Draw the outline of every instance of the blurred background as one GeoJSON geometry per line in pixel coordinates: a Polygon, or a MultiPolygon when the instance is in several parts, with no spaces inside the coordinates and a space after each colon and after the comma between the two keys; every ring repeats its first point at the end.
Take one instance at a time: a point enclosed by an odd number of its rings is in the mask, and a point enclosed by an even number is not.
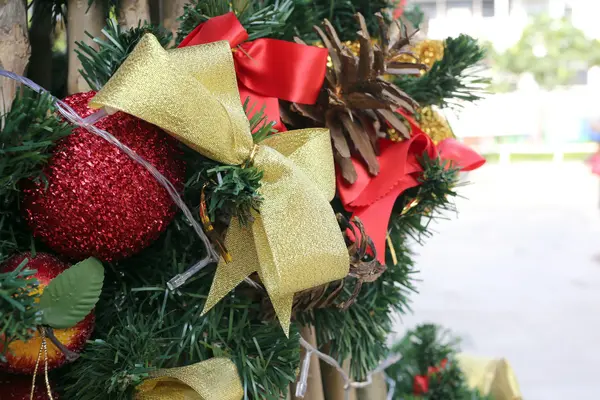
{"type": "Polygon", "coordinates": [[[406,9],[424,13],[423,28],[431,39],[442,39],[462,33],[472,35],[486,44],[492,88],[484,99],[457,112],[446,113],[456,135],[485,154],[488,164],[464,178],[469,184],[458,192],[465,197],[458,201],[459,215],[447,215],[437,220],[436,230],[440,233],[427,240],[424,247],[415,245],[420,273],[419,295],[413,297],[413,315],[398,322],[398,333],[423,322],[438,322],[463,337],[463,350],[471,354],[507,359],[515,369],[525,400],[600,399],[600,382],[596,377],[600,346],[595,342],[600,324],[600,245],[599,176],[593,174],[589,160],[597,153],[600,129],[600,25],[597,20],[600,2],[588,0],[407,0],[406,9]]]}

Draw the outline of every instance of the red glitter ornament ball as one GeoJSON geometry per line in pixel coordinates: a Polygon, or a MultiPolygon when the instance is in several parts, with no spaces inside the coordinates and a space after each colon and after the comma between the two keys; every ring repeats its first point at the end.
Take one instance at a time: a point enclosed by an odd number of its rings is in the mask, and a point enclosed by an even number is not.
{"type": "MultiPolygon", "coordinates": [[[[24,253],[11,258],[0,265],[0,273],[9,272],[16,269],[27,257],[28,261],[26,267],[37,271],[33,277],[38,279],[39,284],[38,288],[40,295],[49,282],[70,266],[47,253],[37,253],[34,258],[30,253],[24,253]]],[[[33,374],[38,355],[42,342],[39,332],[35,332],[32,338],[27,341],[14,340],[10,342],[6,355],[7,363],[0,363],[0,370],[12,373],[33,374]]],[[[54,330],[54,334],[58,341],[69,350],[78,353],[82,351],[86,342],[90,337],[93,331],[95,319],[93,311],[81,321],[71,328],[54,330]]],[[[64,353],[47,339],[48,369],[53,369],[61,366],[67,362],[64,353]]],[[[4,350],[2,338],[0,335],[0,350],[4,350]]]]}
{"type": "MultiPolygon", "coordinates": [[[[4,374],[0,374],[0,400],[30,400],[32,382],[32,378],[28,376],[4,374]]],[[[47,388],[43,377],[38,377],[33,397],[34,400],[48,400],[47,388]]],[[[58,400],[58,394],[52,390],[52,382],[50,382],[52,396],[54,400],[58,400]]]]}
{"type": "MultiPolygon", "coordinates": [[[[70,135],[57,143],[53,155],[44,171],[48,180],[47,188],[42,182],[25,188],[24,207],[26,218],[35,236],[40,238],[57,253],[78,260],[93,256],[104,261],[112,261],[128,257],[138,252],[155,240],[171,221],[176,209],[167,192],[148,171],[112,144],[82,128],[78,128],[70,135]]],[[[176,188],[181,187],[184,177],[184,166],[176,140],[157,127],[127,114],[119,112],[99,121],[96,126],[109,132],[147,161],[156,167],[176,188]]],[[[82,117],[87,117],[95,111],[87,107],[95,92],[74,94],[64,100],[82,117]]]]}

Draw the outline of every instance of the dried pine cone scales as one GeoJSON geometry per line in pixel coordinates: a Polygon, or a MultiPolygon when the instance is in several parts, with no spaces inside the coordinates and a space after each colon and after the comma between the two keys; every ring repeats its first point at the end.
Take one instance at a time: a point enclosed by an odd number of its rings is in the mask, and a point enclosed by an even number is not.
{"type": "MultiPolygon", "coordinates": [[[[328,20],[324,21],[323,28],[314,27],[329,52],[331,62],[327,72],[322,94],[315,105],[292,104],[289,109],[305,118],[300,124],[309,124],[313,126],[324,126],[330,129],[336,162],[345,180],[350,183],[354,183],[358,177],[351,159],[355,153],[364,161],[370,174],[377,175],[379,171],[378,155],[378,138],[387,136],[390,128],[406,138],[410,137],[410,127],[393,111],[402,108],[413,114],[419,105],[398,87],[384,78],[385,75],[399,75],[403,74],[418,75],[427,66],[405,61],[403,57],[411,54],[407,48],[411,36],[397,20],[388,27],[380,14],[376,14],[379,20],[379,43],[374,43],[367,29],[365,21],[361,14],[356,14],[360,29],[357,35],[360,46],[356,55],[351,47],[341,42],[333,26],[328,20]]],[[[292,115],[287,122],[295,123],[292,115]]]]}

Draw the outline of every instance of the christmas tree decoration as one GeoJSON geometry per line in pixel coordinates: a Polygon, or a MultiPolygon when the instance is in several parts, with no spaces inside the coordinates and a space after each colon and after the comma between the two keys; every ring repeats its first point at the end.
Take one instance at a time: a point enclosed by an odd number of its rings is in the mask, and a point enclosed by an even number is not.
{"type": "Polygon", "coordinates": [[[47,387],[41,378],[37,380],[33,394],[31,398],[32,378],[28,376],[0,373],[0,399],[5,400],[47,400],[51,399],[56,400],[60,398],[57,392],[47,387]],[[52,397],[51,398],[48,394],[49,389],[52,397]]]}
{"type": "MultiPolygon", "coordinates": [[[[323,43],[328,50],[332,64],[328,71],[324,90],[316,105],[308,106],[295,103],[291,105],[291,111],[300,115],[315,125],[329,128],[333,142],[336,161],[344,179],[349,183],[354,183],[357,178],[357,173],[351,160],[352,154],[357,153],[367,166],[369,174],[378,175],[380,168],[377,158],[378,149],[378,138],[387,135],[385,131],[389,125],[407,138],[411,136],[408,126],[392,111],[402,107],[413,112],[418,105],[397,86],[383,79],[383,75],[419,74],[424,66],[394,60],[397,55],[407,51],[410,36],[397,22],[387,27],[380,15],[380,44],[373,45],[363,15],[356,14],[361,29],[359,33],[360,51],[358,56],[354,55],[351,49],[342,43],[330,22],[325,20],[325,32],[316,27],[323,43]]],[[[307,123],[290,114],[287,121],[293,125],[307,123]]]]}
{"type": "MultiPolygon", "coordinates": [[[[106,141],[80,128],[59,142],[44,172],[48,182],[47,186],[42,182],[32,184],[25,190],[23,209],[33,233],[55,251],[72,259],[79,260],[93,256],[105,261],[119,260],[131,256],[146,247],[157,238],[174,216],[175,208],[168,194],[145,169],[106,141]]],[[[184,169],[175,141],[156,127],[121,112],[98,121],[97,126],[110,132],[139,155],[151,163],[177,187],[181,187],[184,169]]],[[[81,116],[87,118],[93,111],[87,105],[95,92],[75,94],[64,100],[81,116]]]]}
{"type": "MultiPolygon", "coordinates": [[[[48,254],[39,253],[34,256],[30,253],[25,253],[11,258],[0,266],[0,272],[9,272],[16,269],[27,259],[27,269],[38,271],[32,276],[39,282],[36,293],[40,298],[37,308],[42,314],[42,320],[47,324],[52,324],[61,314],[65,307],[60,308],[60,303],[67,303],[66,309],[75,308],[80,311],[75,319],[71,318],[69,322],[76,321],[64,329],[52,329],[47,346],[47,361],[48,369],[54,369],[66,363],[75,354],[80,352],[91,335],[94,325],[94,315],[90,311],[94,304],[82,305],[76,289],[72,288],[66,288],[67,294],[58,290],[52,282],[70,271],[69,265],[48,254]],[[44,296],[47,291],[50,295],[44,296]],[[55,315],[53,319],[51,312],[55,315]]],[[[6,362],[0,363],[0,369],[8,372],[30,374],[34,373],[40,349],[45,341],[43,336],[38,329],[27,341],[17,340],[0,340],[0,349],[6,352],[6,362]]],[[[71,285],[79,285],[80,289],[86,287],[85,283],[70,281],[71,285]]],[[[93,277],[95,274],[86,269],[86,273],[93,277]]],[[[86,278],[79,275],[80,280],[86,278]]]]}
{"type": "Polygon", "coordinates": [[[314,104],[320,91],[325,72],[328,52],[324,49],[275,39],[259,39],[247,42],[249,35],[232,11],[218,17],[214,17],[199,25],[179,43],[179,48],[215,42],[221,40],[227,40],[233,50],[233,56],[239,87],[240,97],[243,103],[248,99],[250,109],[257,110],[262,109],[267,120],[274,122],[274,129],[281,131],[287,130],[279,117],[279,99],[302,104],[314,104]]]}
{"type": "Polygon", "coordinates": [[[106,107],[123,111],[161,127],[201,154],[219,162],[236,165],[250,164],[264,172],[261,189],[263,200],[251,226],[244,227],[236,221],[231,222],[224,242],[232,258],[232,262],[219,264],[205,307],[205,313],[253,272],[257,272],[265,286],[284,331],[289,331],[294,293],[342,278],[348,273],[349,265],[347,249],[329,202],[335,195],[335,176],[329,137],[326,130],[314,129],[287,132],[272,136],[258,144],[253,143],[248,121],[239,100],[236,75],[229,48],[220,42],[165,51],[153,35],[147,34],[140,42],[117,72],[90,103],[97,108],[106,107]],[[220,131],[214,130],[214,126],[229,127],[220,131]]]}
{"type": "MultiPolygon", "coordinates": [[[[485,160],[456,140],[435,112],[477,98],[481,80],[470,73],[484,55],[476,41],[466,36],[410,46],[415,34],[409,25],[393,19],[394,4],[386,0],[316,1],[192,1],[184,8],[175,48],[170,33],[147,22],[126,30],[113,20],[92,43],[79,43],[76,51],[83,70],[69,69],[70,81],[85,79],[94,92],[74,94],[61,103],[32,81],[0,69],[0,75],[32,88],[14,99],[11,111],[0,116],[0,261],[18,264],[13,270],[0,270],[0,355],[3,369],[32,374],[28,388],[45,395],[53,387],[62,398],[85,400],[137,400],[187,398],[252,399],[276,400],[287,397],[302,398],[303,394],[338,399],[488,399],[469,387],[453,348],[431,339],[433,330],[419,330],[408,346],[389,346],[389,338],[416,291],[413,246],[431,235],[430,221],[441,211],[453,211],[460,171],[478,168],[485,160]],[[31,269],[37,256],[61,267],[47,279],[31,269]],[[77,361],[46,376],[46,371],[79,357],[77,361]],[[28,252],[45,248],[58,256],[28,252]],[[386,387],[384,373],[397,385],[386,387]],[[421,382],[421,394],[415,395],[415,381],[421,382]]],[[[33,1],[34,15],[44,11],[33,1]]],[[[153,19],[160,18],[161,10],[152,10],[153,19]]]]}

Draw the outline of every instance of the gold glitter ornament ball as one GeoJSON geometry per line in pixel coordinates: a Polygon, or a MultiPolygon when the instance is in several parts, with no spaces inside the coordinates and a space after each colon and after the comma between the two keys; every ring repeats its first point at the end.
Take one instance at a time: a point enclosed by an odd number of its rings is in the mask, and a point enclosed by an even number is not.
{"type": "MultiPolygon", "coordinates": [[[[436,61],[442,60],[444,53],[444,42],[439,40],[427,40],[429,39],[416,43],[411,50],[415,57],[407,54],[402,54],[398,56],[398,61],[413,63],[419,62],[426,65],[431,68],[436,61]]],[[[422,71],[423,75],[427,71],[422,71]]]]}
{"type": "Polygon", "coordinates": [[[455,137],[446,119],[438,112],[429,107],[425,107],[421,109],[419,121],[418,122],[420,127],[433,141],[436,144],[446,139],[455,137]]]}

